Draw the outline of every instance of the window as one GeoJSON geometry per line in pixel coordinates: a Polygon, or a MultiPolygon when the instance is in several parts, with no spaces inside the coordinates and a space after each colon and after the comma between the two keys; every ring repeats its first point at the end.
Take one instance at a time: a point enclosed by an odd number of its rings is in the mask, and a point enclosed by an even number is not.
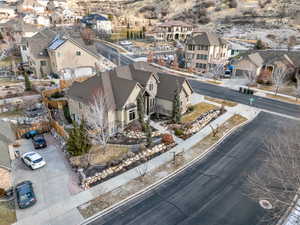
{"type": "Polygon", "coordinates": [[[22,50],[26,51],[27,48],[24,44],[22,47],[22,50]]]}
{"type": "Polygon", "coordinates": [[[207,60],[208,56],[206,55],[201,54],[197,54],[197,59],[207,60]]]}
{"type": "Polygon", "coordinates": [[[82,109],[82,106],[80,102],[79,103],[79,109],[82,109]]]}
{"type": "Polygon", "coordinates": [[[192,50],[191,51],[195,50],[195,46],[193,45],[188,45],[188,50],[192,50]]]}
{"type": "Polygon", "coordinates": [[[136,115],[135,111],[136,110],[130,110],[129,113],[129,121],[131,121],[135,119],[136,116],[135,113],[136,115]]]}
{"type": "Polygon", "coordinates": [[[81,55],[81,52],[80,51],[76,51],[76,55],[79,56],[81,55]]]}
{"type": "Polygon", "coordinates": [[[150,83],[149,86],[149,90],[152,91],[154,87],[153,83],[150,83]]]}
{"type": "Polygon", "coordinates": [[[41,65],[42,66],[46,66],[46,61],[40,61],[41,65]]]}
{"type": "Polygon", "coordinates": [[[196,68],[205,69],[206,69],[206,64],[200,63],[196,63],[196,68]]]}
{"type": "Polygon", "coordinates": [[[60,51],[59,53],[58,51],[57,56],[60,57],[61,55],[60,51]]]}

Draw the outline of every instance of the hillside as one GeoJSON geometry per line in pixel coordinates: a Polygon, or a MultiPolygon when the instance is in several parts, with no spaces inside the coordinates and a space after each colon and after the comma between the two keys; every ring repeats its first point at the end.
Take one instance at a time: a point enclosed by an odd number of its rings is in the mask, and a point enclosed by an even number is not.
{"type": "Polygon", "coordinates": [[[290,20],[296,16],[296,9],[300,9],[300,0],[140,0],[133,3],[127,4],[126,14],[130,17],[150,19],[157,21],[162,21],[170,19],[176,19],[196,24],[209,25],[213,25],[224,19],[239,17],[242,17],[246,15],[254,17],[278,18],[279,17],[285,18],[286,17],[290,20]]]}

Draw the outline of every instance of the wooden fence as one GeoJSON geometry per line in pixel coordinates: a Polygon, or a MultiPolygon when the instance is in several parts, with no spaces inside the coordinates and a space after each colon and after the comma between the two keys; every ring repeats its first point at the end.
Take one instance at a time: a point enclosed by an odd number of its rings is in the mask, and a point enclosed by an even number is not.
{"type": "Polygon", "coordinates": [[[23,135],[29,131],[33,130],[37,130],[37,131],[42,133],[50,131],[51,127],[49,122],[40,122],[42,123],[38,123],[26,126],[27,127],[17,127],[16,130],[16,138],[18,139],[22,137],[22,135],[23,135]]]}
{"type": "Polygon", "coordinates": [[[50,121],[51,125],[59,135],[66,139],[67,139],[69,135],[68,134],[65,130],[63,126],[60,125],[57,121],[53,120],[50,121]]]}

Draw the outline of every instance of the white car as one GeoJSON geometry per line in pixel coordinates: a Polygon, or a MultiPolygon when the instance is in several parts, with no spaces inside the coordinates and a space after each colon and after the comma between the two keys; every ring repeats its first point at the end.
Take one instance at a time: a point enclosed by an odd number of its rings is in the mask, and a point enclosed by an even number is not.
{"type": "Polygon", "coordinates": [[[46,163],[40,154],[39,154],[35,152],[28,152],[24,154],[23,154],[21,158],[22,158],[23,162],[33,170],[40,168],[46,165],[46,163]]]}

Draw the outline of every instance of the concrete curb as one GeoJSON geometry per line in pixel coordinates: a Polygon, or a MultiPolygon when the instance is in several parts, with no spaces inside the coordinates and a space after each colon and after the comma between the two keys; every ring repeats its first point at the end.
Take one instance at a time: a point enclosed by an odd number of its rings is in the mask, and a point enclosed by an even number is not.
{"type": "Polygon", "coordinates": [[[166,182],[178,174],[182,172],[193,165],[195,163],[203,158],[208,154],[213,151],[215,147],[225,139],[239,128],[251,122],[258,114],[252,118],[232,128],[221,138],[215,143],[194,159],[182,167],[173,172],[169,175],[161,179],[145,188],[134,194],[117,203],[87,219],[83,222],[79,224],[82,225],[86,225],[99,217],[101,217],[120,207],[124,205],[128,202],[135,199],[148,192],[162,184],[166,182]]]}

